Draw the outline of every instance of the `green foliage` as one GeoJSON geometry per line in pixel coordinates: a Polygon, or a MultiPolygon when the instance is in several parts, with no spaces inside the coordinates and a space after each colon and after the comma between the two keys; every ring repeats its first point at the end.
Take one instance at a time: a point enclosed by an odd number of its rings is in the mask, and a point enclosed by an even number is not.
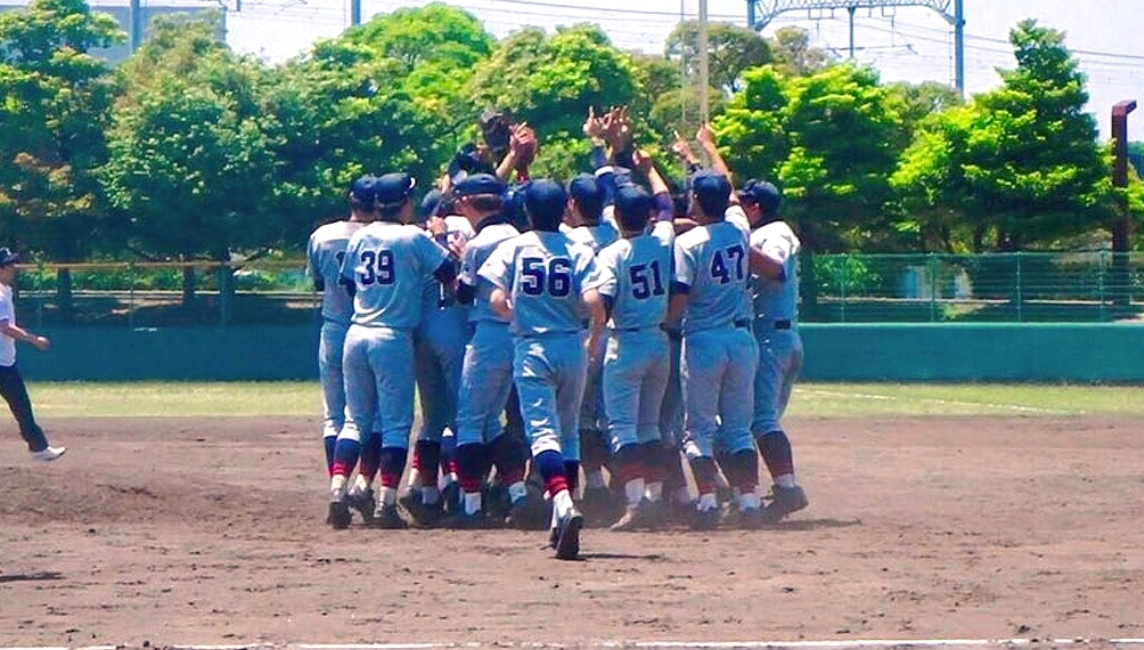
{"type": "Polygon", "coordinates": [[[777,30],[768,43],[776,67],[785,74],[793,76],[802,76],[816,73],[831,64],[833,60],[830,54],[823,50],[810,46],[809,34],[805,29],[795,26],[787,26],[777,30]]]}
{"type": "Polygon", "coordinates": [[[236,56],[213,38],[217,25],[213,20],[182,16],[156,20],[154,29],[158,36],[143,46],[141,55],[122,70],[126,93],[117,106],[115,123],[110,134],[111,159],[104,170],[107,191],[116,206],[132,214],[132,236],[142,249],[163,257],[229,259],[232,250],[259,246],[268,240],[274,222],[264,208],[274,183],[274,158],[265,132],[267,125],[258,93],[264,71],[254,60],[236,56]]]}
{"type": "Polygon", "coordinates": [[[110,16],[93,12],[80,0],[36,0],[25,9],[0,13],[0,137],[0,228],[10,243],[45,252],[57,259],[75,261],[89,255],[101,232],[108,226],[105,201],[93,170],[105,162],[107,154],[104,132],[108,125],[115,90],[105,66],[87,51],[121,41],[124,37],[110,16]]]}
{"type": "Polygon", "coordinates": [[[627,104],[641,92],[638,68],[632,57],[614,48],[604,33],[596,25],[578,25],[560,29],[549,38],[540,28],[528,28],[515,32],[503,41],[489,59],[479,65],[468,91],[477,111],[488,108],[506,111],[518,121],[526,122],[537,130],[541,143],[536,168],[567,172],[575,167],[575,161],[566,158],[568,152],[583,149],[581,128],[590,107],[600,109],[627,104]]]}
{"type": "Polygon", "coordinates": [[[1110,151],[1097,144],[1095,118],[1083,111],[1088,97],[1078,63],[1063,43],[1063,33],[1038,26],[1035,21],[1023,21],[1010,34],[1019,67],[1002,73],[1003,87],[976,96],[971,103],[924,120],[892,180],[904,207],[925,219],[924,229],[947,232],[954,221],[971,227],[971,249],[981,252],[990,233],[994,250],[1019,251],[1037,243],[1057,240],[1102,226],[1112,214],[1114,195],[1110,177],[1110,151]]]}
{"type": "Polygon", "coordinates": [[[806,246],[812,250],[840,250],[875,241],[886,232],[884,205],[891,196],[888,178],[896,163],[899,150],[895,144],[904,141],[900,100],[880,84],[873,69],[837,64],[805,77],[788,77],[771,66],[747,72],[745,90],[734,98],[715,126],[731,166],[741,180],[750,177],[774,180],[785,194],[788,213],[801,223],[806,246]]]}

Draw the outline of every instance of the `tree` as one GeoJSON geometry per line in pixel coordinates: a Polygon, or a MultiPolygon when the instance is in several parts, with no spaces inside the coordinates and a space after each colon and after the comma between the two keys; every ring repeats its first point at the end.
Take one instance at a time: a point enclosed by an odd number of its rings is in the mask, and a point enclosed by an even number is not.
{"type": "Polygon", "coordinates": [[[725,154],[740,183],[749,177],[773,180],[784,193],[787,214],[797,221],[807,258],[804,264],[803,301],[812,308],[817,300],[812,253],[857,248],[878,241],[887,229],[885,205],[892,195],[888,179],[900,152],[895,143],[903,141],[900,100],[881,84],[873,69],[846,64],[832,66],[806,77],[789,77],[770,66],[746,73],[746,88],[732,99],[724,115],[714,123],[718,137],[726,150],[725,154]]]}
{"type": "MultiPolygon", "coordinates": [[[[740,90],[742,74],[747,70],[772,62],[772,53],[766,40],[753,30],[725,22],[714,22],[708,24],[708,45],[709,77],[711,85],[732,94],[740,90]]],[[[665,58],[679,66],[682,60],[688,80],[698,80],[699,56],[699,21],[682,21],[668,36],[665,48],[665,58]]]]}
{"type": "Polygon", "coordinates": [[[393,82],[424,109],[436,114],[440,121],[451,124],[453,132],[470,121],[465,117],[470,109],[466,89],[478,64],[489,57],[497,43],[476,17],[462,9],[435,2],[424,7],[399,9],[391,14],[379,15],[364,25],[351,29],[338,39],[346,44],[366,46],[380,59],[392,59],[401,65],[393,82]]]}
{"type": "Polygon", "coordinates": [[[267,112],[271,117],[266,126],[270,147],[278,164],[272,208],[280,228],[278,235],[293,248],[302,246],[309,231],[319,222],[346,211],[345,194],[353,179],[365,173],[379,174],[398,170],[410,172],[424,186],[430,186],[451,152],[446,140],[449,124],[441,114],[408,95],[401,87],[403,64],[347,37],[318,42],[308,54],[276,69],[265,91],[267,112]]]}
{"type": "Polygon", "coordinates": [[[1033,244],[1054,242],[1108,224],[1113,212],[1110,152],[1098,144],[1095,119],[1084,111],[1088,98],[1079,64],[1063,44],[1063,33],[1039,26],[1035,21],[1023,21],[1010,32],[1018,64],[1015,70],[1001,71],[1004,86],[977,96],[969,105],[947,111],[924,123],[902,160],[893,182],[904,202],[935,212],[955,216],[972,225],[971,246],[974,251],[984,250],[990,237],[992,249],[1005,252],[1023,251],[1033,244]]]}
{"type": "MultiPolygon", "coordinates": [[[[105,47],[125,38],[112,17],[91,11],[82,0],[35,0],[27,9],[0,13],[0,98],[0,196],[0,210],[10,244],[21,244],[61,262],[80,262],[93,252],[107,224],[106,204],[94,171],[106,161],[107,152],[104,131],[109,124],[115,89],[105,66],[87,52],[93,47],[105,47]]],[[[72,276],[67,269],[59,271],[57,305],[67,315],[72,309],[72,276]]]]}
{"type": "Polygon", "coordinates": [[[796,26],[787,26],[777,30],[768,43],[776,66],[786,74],[793,76],[801,76],[815,73],[823,69],[832,62],[833,57],[826,51],[810,46],[809,34],[806,30],[796,26]]]}
{"type": "Polygon", "coordinates": [[[906,82],[895,82],[887,85],[888,90],[899,97],[903,106],[902,114],[903,124],[907,133],[912,134],[920,123],[927,117],[964,103],[955,89],[947,84],[931,81],[927,81],[920,84],[914,84],[906,82]]]}
{"type": "Polygon", "coordinates": [[[542,141],[535,167],[538,172],[565,178],[587,164],[588,146],[580,131],[589,107],[601,109],[630,103],[641,92],[636,65],[630,55],[616,49],[596,25],[578,25],[560,29],[550,38],[540,28],[525,28],[505,38],[490,58],[480,64],[470,86],[470,96],[475,109],[493,108],[504,111],[536,128],[542,141]]]}
{"type": "MultiPolygon", "coordinates": [[[[122,70],[126,91],[116,107],[115,122],[110,133],[111,158],[104,171],[106,190],[116,206],[133,215],[131,236],[137,247],[151,256],[189,261],[200,259],[229,262],[233,252],[261,247],[268,243],[267,229],[275,217],[265,210],[274,184],[274,160],[265,131],[265,119],[259,93],[265,72],[256,60],[237,56],[216,40],[218,17],[177,16],[155,20],[154,35],[122,70]]],[[[184,305],[189,306],[194,299],[195,273],[190,266],[184,270],[184,305]]],[[[229,290],[229,274],[223,273],[224,293],[229,290]]]]}

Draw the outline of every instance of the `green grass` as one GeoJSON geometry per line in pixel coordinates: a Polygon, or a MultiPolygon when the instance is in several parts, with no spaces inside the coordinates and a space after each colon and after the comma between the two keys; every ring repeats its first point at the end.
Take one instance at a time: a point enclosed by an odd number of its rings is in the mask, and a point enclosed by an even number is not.
{"type": "MultiPolygon", "coordinates": [[[[1144,387],[1028,385],[846,384],[800,384],[796,388],[788,414],[795,417],[931,416],[977,415],[1052,417],[1088,415],[1144,416],[1144,387]]],[[[45,417],[167,416],[172,417],[221,416],[320,416],[321,396],[317,382],[215,383],[188,382],[184,383],[35,383],[29,389],[38,415],[45,417]]]]}

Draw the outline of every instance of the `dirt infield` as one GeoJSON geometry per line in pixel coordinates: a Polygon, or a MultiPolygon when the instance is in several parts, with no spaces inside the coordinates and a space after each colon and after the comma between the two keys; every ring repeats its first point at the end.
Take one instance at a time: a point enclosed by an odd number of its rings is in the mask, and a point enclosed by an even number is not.
{"type": "Polygon", "coordinates": [[[324,481],[317,420],[205,419],[59,420],[47,424],[70,453],[53,466],[31,466],[9,425],[5,425],[0,454],[0,645],[189,644],[275,642],[586,642],[606,640],[749,641],[900,638],[1113,638],[1144,637],[1144,450],[1139,420],[929,418],[912,420],[793,420],[789,426],[812,506],[780,530],[626,535],[588,529],[583,536],[584,562],[562,564],[541,550],[544,534],[509,531],[330,531],[324,524],[324,481]]]}

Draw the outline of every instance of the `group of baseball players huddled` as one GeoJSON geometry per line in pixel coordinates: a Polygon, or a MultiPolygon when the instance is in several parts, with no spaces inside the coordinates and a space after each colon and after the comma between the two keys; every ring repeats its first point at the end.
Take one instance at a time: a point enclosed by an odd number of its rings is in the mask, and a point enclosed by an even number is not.
{"type": "Polygon", "coordinates": [[[696,137],[711,164],[705,169],[682,137],[672,149],[688,167],[687,187],[675,194],[648,154],[635,145],[631,117],[621,108],[589,115],[583,130],[591,140],[594,170],[564,184],[527,175],[537,149],[536,133],[526,124],[513,124],[499,114],[482,115],[483,143],[461,149],[443,180],[419,201],[416,181],[405,172],[358,178],[349,190],[350,217],[317,228],[308,244],[310,272],[323,298],[319,359],[325,404],[324,438],[330,481],[329,526],[348,528],[357,510],[368,527],[516,528],[546,530],[557,559],[576,559],[585,522],[618,531],[657,530],[679,525],[707,531],[732,522],[745,529],[772,525],[808,504],[795,478],[791,445],[779,422],[803,358],[797,323],[797,235],[778,216],[780,193],[771,183],[749,180],[736,192],[708,125],[696,137]],[[415,420],[415,398],[421,413],[405,491],[401,493],[415,420]],[[774,482],[769,495],[760,493],[759,455],[774,482]],[[685,475],[685,457],[698,495],[693,494],[685,475]]]}

